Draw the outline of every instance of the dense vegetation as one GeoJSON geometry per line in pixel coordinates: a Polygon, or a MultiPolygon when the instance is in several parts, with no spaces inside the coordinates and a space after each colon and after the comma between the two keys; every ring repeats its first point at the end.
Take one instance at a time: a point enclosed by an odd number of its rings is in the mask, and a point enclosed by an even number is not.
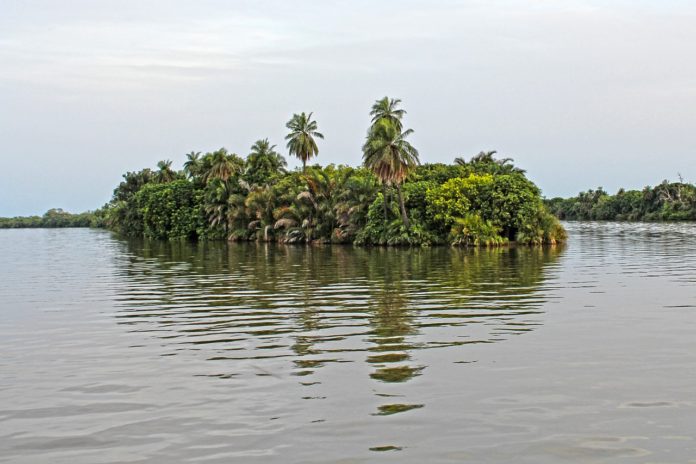
{"type": "Polygon", "coordinates": [[[174,171],[171,161],[160,161],[156,168],[125,173],[109,204],[97,211],[75,215],[52,209],[42,217],[0,219],[0,227],[108,227],[124,235],[157,239],[215,239],[276,241],[286,243],[353,243],[361,245],[418,245],[449,244],[473,246],[498,246],[514,241],[526,244],[552,244],[565,239],[565,231],[544,205],[539,190],[510,159],[495,159],[495,152],[482,152],[468,160],[457,158],[452,165],[420,163],[418,150],[407,140],[414,130],[403,128],[404,110],[400,108],[400,100],[386,97],[375,102],[370,111],[371,121],[363,147],[363,166],[357,168],[341,165],[308,165],[319,152],[317,140],[324,138],[311,112],[296,114],[287,122],[287,152],[302,161],[302,169],[288,171],[285,159],[267,139],[257,141],[245,159],[222,148],[211,153],[190,152],[181,171],[174,171]]]}
{"type": "Polygon", "coordinates": [[[79,227],[97,227],[103,224],[102,218],[98,212],[87,212],[78,214],[74,214],[58,209],[51,209],[42,216],[14,217],[10,218],[0,218],[0,228],[56,228],[79,227]]]}
{"type": "Polygon", "coordinates": [[[657,221],[696,220],[696,186],[681,181],[671,182],[665,181],[654,187],[646,187],[642,190],[628,190],[620,189],[615,195],[610,195],[600,187],[596,190],[590,190],[581,193],[575,197],[566,199],[558,198],[546,200],[546,204],[552,213],[561,219],[576,220],[604,220],[657,221]]]}
{"type": "Polygon", "coordinates": [[[112,201],[101,211],[107,226],[125,235],[162,239],[219,239],[273,241],[288,243],[352,243],[366,245],[428,245],[432,244],[501,245],[513,241],[529,244],[555,243],[565,239],[565,231],[543,205],[539,189],[508,159],[495,159],[495,152],[481,153],[468,161],[458,158],[453,165],[420,164],[419,153],[407,139],[413,131],[403,127],[404,112],[399,100],[386,97],[375,102],[370,113],[372,119],[363,148],[363,167],[333,166],[308,165],[319,152],[317,141],[323,137],[311,113],[294,114],[288,123],[287,147],[289,154],[302,160],[302,169],[287,171],[285,159],[267,139],[257,141],[245,159],[222,148],[211,153],[190,152],[181,172],[173,171],[171,161],[161,161],[155,170],[147,169],[125,173],[123,182],[115,189],[112,201]]]}

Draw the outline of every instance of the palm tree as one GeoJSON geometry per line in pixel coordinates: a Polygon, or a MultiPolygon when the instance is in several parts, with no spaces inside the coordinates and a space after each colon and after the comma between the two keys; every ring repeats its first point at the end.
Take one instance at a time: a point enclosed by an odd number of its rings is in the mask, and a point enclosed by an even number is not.
{"type": "Polygon", "coordinates": [[[373,124],[382,119],[390,121],[394,124],[398,131],[402,131],[402,125],[401,120],[406,112],[405,110],[397,108],[401,102],[401,99],[391,99],[386,96],[378,100],[373,105],[370,114],[372,117],[372,122],[373,124]]]}
{"type": "Polygon", "coordinates": [[[492,151],[482,151],[475,155],[468,161],[465,160],[464,157],[459,157],[455,158],[454,163],[460,165],[465,166],[469,164],[474,164],[481,163],[479,164],[488,163],[494,163],[498,162],[494,159],[494,155],[498,152],[494,150],[492,151]]]}
{"type": "Polygon", "coordinates": [[[282,235],[279,236],[279,241],[286,243],[309,242],[313,235],[314,225],[309,216],[305,210],[306,208],[298,202],[294,202],[288,206],[281,206],[274,211],[274,217],[276,221],[273,226],[275,230],[283,229],[282,235]]]}
{"type": "Polygon", "coordinates": [[[244,193],[231,193],[227,199],[227,230],[233,235],[226,237],[229,239],[233,236],[236,238],[243,238],[247,236],[247,226],[249,221],[248,212],[245,204],[246,198],[246,192],[244,193]]]}
{"type": "MultiPolygon", "coordinates": [[[[281,206],[274,211],[275,224],[274,229],[283,229],[281,240],[287,242],[310,241],[317,239],[326,242],[343,241],[349,215],[347,201],[348,197],[348,183],[354,173],[354,169],[347,167],[330,165],[325,168],[309,167],[305,173],[300,176],[305,185],[292,199],[282,199],[278,202],[281,206]]],[[[365,200],[367,204],[374,200],[374,196],[365,200]]]]}
{"type": "Polygon", "coordinates": [[[206,199],[205,197],[204,208],[210,225],[214,227],[221,226],[226,233],[228,229],[228,200],[231,194],[230,184],[219,178],[213,178],[209,182],[205,191],[206,199]]]}
{"type": "Polygon", "coordinates": [[[374,201],[378,188],[377,182],[374,175],[366,175],[365,170],[361,169],[352,173],[341,190],[338,197],[338,202],[335,207],[339,226],[340,238],[349,238],[355,236],[359,229],[367,223],[367,214],[370,206],[374,201]]]}
{"type": "Polygon", "coordinates": [[[482,166],[487,167],[486,171],[496,174],[497,173],[507,174],[514,173],[524,174],[526,170],[516,167],[512,164],[514,158],[507,158],[497,159],[493,156],[497,154],[497,151],[493,150],[494,151],[482,151],[472,157],[468,162],[462,157],[455,158],[454,163],[458,165],[465,166],[471,165],[474,166],[482,166]]]}
{"type": "MultiPolygon", "coordinates": [[[[414,131],[411,129],[401,132],[394,123],[386,119],[379,119],[371,128],[363,148],[363,164],[374,173],[383,185],[396,185],[398,193],[400,208],[404,225],[408,228],[410,225],[404,203],[401,185],[409,174],[419,163],[418,151],[405,139],[414,131]]],[[[386,219],[386,197],[385,200],[385,221],[386,219]]]]}
{"type": "Polygon", "coordinates": [[[318,130],[317,122],[312,120],[312,113],[306,114],[303,112],[299,114],[293,114],[292,118],[287,122],[286,126],[291,132],[285,137],[290,154],[300,159],[303,164],[303,173],[306,169],[307,161],[313,157],[318,155],[318,149],[315,138],[325,138],[318,130]]]}
{"type": "Polygon", "coordinates": [[[494,156],[498,153],[495,149],[490,151],[482,151],[477,154],[471,158],[470,163],[496,163],[501,164],[498,162],[503,160],[496,160],[494,156]]]}
{"type": "Polygon", "coordinates": [[[233,175],[241,172],[243,161],[240,157],[234,154],[228,154],[226,149],[222,148],[210,154],[207,154],[203,162],[210,165],[204,175],[206,182],[208,182],[214,179],[219,179],[226,182],[233,175]]]}
{"type": "Polygon", "coordinates": [[[200,174],[201,166],[201,157],[200,159],[201,152],[196,152],[192,151],[186,155],[187,159],[183,166],[184,172],[191,178],[195,178],[200,174]]]}
{"type": "Polygon", "coordinates": [[[329,165],[324,169],[310,169],[308,173],[303,176],[308,189],[300,193],[296,199],[303,200],[311,205],[312,216],[316,217],[317,227],[317,233],[320,238],[331,240],[336,231],[337,221],[337,205],[339,201],[339,197],[345,188],[345,186],[353,171],[351,168],[329,165]]]}
{"type": "Polygon", "coordinates": [[[262,184],[266,182],[275,174],[284,172],[287,165],[285,158],[275,151],[275,145],[271,145],[268,138],[256,141],[251,148],[251,152],[248,156],[246,162],[245,177],[248,182],[252,184],[262,184]]]}
{"type": "Polygon", "coordinates": [[[171,169],[172,161],[170,160],[162,160],[157,163],[158,171],[155,172],[155,182],[160,183],[165,183],[172,182],[176,177],[176,173],[171,169]]]}
{"type": "Polygon", "coordinates": [[[269,233],[272,229],[275,221],[273,213],[276,208],[276,197],[274,189],[268,185],[263,186],[253,186],[245,200],[245,205],[250,216],[256,218],[248,224],[248,230],[263,230],[263,241],[269,241],[269,233]]]}
{"type": "MultiPolygon", "coordinates": [[[[380,120],[384,120],[393,124],[399,132],[402,130],[402,125],[401,120],[406,111],[398,108],[402,100],[390,98],[385,96],[382,99],[376,100],[371,109],[370,114],[372,117],[372,124],[368,132],[368,140],[371,136],[371,133],[374,129],[376,125],[380,120]]],[[[384,209],[385,221],[388,221],[387,190],[388,182],[382,182],[383,205],[384,209]]]]}

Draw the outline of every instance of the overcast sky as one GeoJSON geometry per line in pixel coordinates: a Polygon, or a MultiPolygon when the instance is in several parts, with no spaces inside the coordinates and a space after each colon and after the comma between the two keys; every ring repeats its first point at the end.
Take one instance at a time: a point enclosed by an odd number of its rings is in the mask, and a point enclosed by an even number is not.
{"type": "Polygon", "coordinates": [[[525,169],[547,196],[568,195],[599,186],[614,192],[620,186],[639,188],[681,175],[696,182],[696,1],[537,0],[501,1],[300,1],[183,1],[175,0],[62,1],[0,0],[0,216],[35,214],[56,206],[76,212],[104,205],[124,172],[154,166],[160,159],[171,159],[179,169],[188,151],[210,151],[223,146],[243,156],[256,139],[268,137],[286,154],[283,126],[293,112],[313,111],[325,137],[317,162],[359,164],[370,104],[384,95],[401,98],[407,113],[405,125],[416,130],[411,140],[421,153],[421,162],[450,162],[456,155],[469,157],[481,150],[496,150],[525,169]]]}

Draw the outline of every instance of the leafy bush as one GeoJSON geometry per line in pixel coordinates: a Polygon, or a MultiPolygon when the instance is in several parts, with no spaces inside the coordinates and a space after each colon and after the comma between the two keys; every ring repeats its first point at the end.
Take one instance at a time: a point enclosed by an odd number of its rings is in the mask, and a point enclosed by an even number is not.
{"type": "Polygon", "coordinates": [[[484,220],[478,213],[468,213],[462,218],[455,218],[449,237],[452,245],[475,246],[485,246],[487,247],[504,245],[508,243],[508,239],[500,235],[501,229],[489,220],[484,220]]]}
{"type": "Polygon", "coordinates": [[[513,172],[509,174],[494,175],[490,174],[471,174],[464,178],[454,178],[427,191],[426,198],[428,217],[432,219],[436,231],[448,232],[451,243],[462,245],[491,246],[503,245],[514,239],[529,244],[555,243],[563,240],[562,227],[554,217],[550,215],[543,205],[538,188],[522,174],[513,172]]]}
{"type": "Polygon", "coordinates": [[[387,208],[390,219],[385,221],[384,214],[384,197],[380,192],[369,208],[366,225],[357,233],[354,243],[360,245],[418,246],[427,246],[441,242],[436,235],[431,232],[427,226],[416,217],[412,217],[410,227],[406,228],[399,216],[398,204],[394,201],[388,202],[387,208]]]}
{"type": "Polygon", "coordinates": [[[161,184],[148,184],[138,191],[135,198],[138,209],[143,219],[143,233],[147,238],[164,239],[197,238],[200,224],[200,210],[196,203],[196,196],[193,185],[184,179],[161,184]]]}

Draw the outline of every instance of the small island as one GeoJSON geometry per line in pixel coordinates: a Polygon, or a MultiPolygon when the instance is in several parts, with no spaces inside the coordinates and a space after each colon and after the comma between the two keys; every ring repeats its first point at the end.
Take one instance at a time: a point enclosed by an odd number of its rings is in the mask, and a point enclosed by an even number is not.
{"type": "Polygon", "coordinates": [[[421,163],[418,151],[407,139],[413,130],[403,128],[404,111],[398,99],[385,97],[376,101],[370,110],[371,122],[363,147],[363,165],[357,168],[341,165],[308,165],[319,153],[317,141],[323,138],[312,113],[297,113],[285,124],[289,131],[286,138],[288,152],[302,161],[302,169],[287,171],[285,159],[267,139],[257,140],[246,159],[223,148],[210,153],[190,152],[181,172],[173,171],[171,161],[161,161],[155,170],[147,169],[125,173],[123,182],[115,189],[112,201],[95,213],[97,223],[124,235],[169,240],[206,240],[275,241],[281,243],[350,243],[360,245],[428,246],[432,245],[499,246],[514,243],[530,245],[554,244],[566,240],[565,230],[544,204],[539,188],[509,159],[495,159],[495,152],[482,152],[469,160],[457,157],[452,165],[421,163]]]}

